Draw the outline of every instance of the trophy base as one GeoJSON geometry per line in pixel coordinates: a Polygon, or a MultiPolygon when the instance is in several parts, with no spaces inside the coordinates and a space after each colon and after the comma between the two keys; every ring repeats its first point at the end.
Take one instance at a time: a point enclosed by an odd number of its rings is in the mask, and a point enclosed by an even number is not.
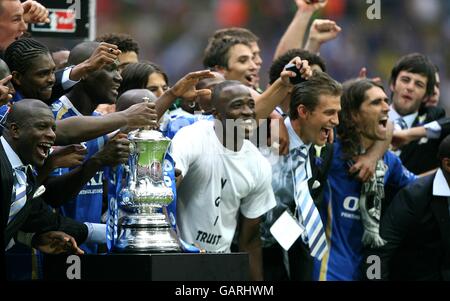
{"type": "Polygon", "coordinates": [[[119,227],[119,236],[116,244],[114,248],[114,252],[141,253],[170,253],[181,252],[181,248],[175,233],[166,220],[163,214],[150,216],[141,216],[137,215],[124,217],[119,227]]]}

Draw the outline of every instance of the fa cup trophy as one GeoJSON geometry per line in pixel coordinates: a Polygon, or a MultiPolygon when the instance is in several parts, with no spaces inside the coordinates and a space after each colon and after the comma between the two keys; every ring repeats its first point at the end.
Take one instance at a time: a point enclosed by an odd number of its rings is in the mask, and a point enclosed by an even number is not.
{"type": "Polygon", "coordinates": [[[127,167],[126,183],[119,193],[117,207],[119,211],[117,226],[117,239],[113,249],[117,252],[140,252],[144,253],[165,252],[180,252],[181,248],[175,233],[170,224],[165,206],[172,202],[174,197],[171,189],[165,185],[163,177],[163,168],[164,158],[170,144],[170,139],[166,138],[158,131],[146,129],[142,129],[129,133],[131,151],[127,167]]]}

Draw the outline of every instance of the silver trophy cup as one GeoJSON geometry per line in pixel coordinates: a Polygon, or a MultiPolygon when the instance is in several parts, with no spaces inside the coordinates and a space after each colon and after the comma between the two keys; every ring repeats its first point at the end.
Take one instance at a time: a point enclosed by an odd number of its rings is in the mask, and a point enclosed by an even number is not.
{"type": "Polygon", "coordinates": [[[118,223],[117,241],[114,247],[116,252],[140,252],[144,253],[167,252],[180,252],[181,248],[175,233],[170,225],[165,206],[172,202],[174,197],[171,189],[165,185],[163,178],[163,168],[164,158],[171,141],[157,131],[143,129],[129,134],[129,139],[131,143],[131,152],[127,168],[128,172],[126,183],[118,196],[118,208],[120,212],[118,223]]]}

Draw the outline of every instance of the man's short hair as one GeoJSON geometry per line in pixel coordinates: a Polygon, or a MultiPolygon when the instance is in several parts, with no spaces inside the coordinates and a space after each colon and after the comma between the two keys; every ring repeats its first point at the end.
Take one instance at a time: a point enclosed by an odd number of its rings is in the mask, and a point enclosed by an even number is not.
{"type": "Polygon", "coordinates": [[[343,94],[341,100],[341,104],[342,110],[341,112],[350,114],[358,112],[362,104],[366,99],[366,92],[374,87],[378,87],[384,91],[384,87],[379,83],[369,79],[358,79],[360,78],[347,81],[343,84],[343,94]]]}
{"type": "Polygon", "coordinates": [[[225,68],[228,68],[229,50],[234,46],[239,44],[243,44],[250,47],[249,43],[242,39],[235,37],[226,36],[218,39],[213,40],[207,47],[204,52],[203,63],[204,67],[207,68],[213,69],[217,66],[225,68]]]}
{"type": "Polygon", "coordinates": [[[139,47],[137,41],[134,40],[131,36],[127,34],[117,33],[107,33],[96,38],[97,43],[98,42],[105,42],[107,43],[116,45],[121,52],[122,50],[122,53],[129,52],[134,52],[139,55],[139,47]]]}
{"type": "Polygon", "coordinates": [[[298,48],[294,49],[291,49],[273,61],[269,71],[269,75],[270,79],[269,83],[272,84],[279,78],[281,73],[286,65],[294,58],[298,56],[303,60],[308,60],[310,66],[317,65],[321,68],[323,72],[326,72],[326,67],[325,63],[323,59],[317,55],[305,50],[298,48]]]}
{"type": "Polygon", "coordinates": [[[6,50],[4,56],[4,60],[9,67],[11,72],[16,71],[24,74],[31,64],[32,60],[41,55],[46,54],[50,54],[49,49],[44,45],[33,39],[27,38],[23,38],[13,42],[6,50]]]}
{"type": "Polygon", "coordinates": [[[390,84],[394,85],[401,71],[405,71],[425,76],[427,79],[426,96],[430,96],[433,95],[436,81],[435,75],[436,71],[435,65],[431,61],[429,58],[422,54],[418,53],[413,53],[404,56],[396,63],[391,72],[390,84]]]}
{"type": "Polygon", "coordinates": [[[338,82],[329,76],[327,73],[323,72],[316,71],[309,79],[294,86],[291,96],[290,107],[290,118],[293,120],[298,119],[299,115],[297,109],[299,105],[303,105],[310,111],[314,111],[319,102],[319,98],[321,95],[340,96],[342,93],[342,85],[338,82]]]}
{"type": "Polygon", "coordinates": [[[252,32],[248,29],[239,27],[229,27],[231,28],[218,29],[210,39],[210,41],[217,39],[221,39],[225,37],[236,37],[243,40],[247,41],[248,43],[257,42],[259,41],[259,38],[252,32]]]}

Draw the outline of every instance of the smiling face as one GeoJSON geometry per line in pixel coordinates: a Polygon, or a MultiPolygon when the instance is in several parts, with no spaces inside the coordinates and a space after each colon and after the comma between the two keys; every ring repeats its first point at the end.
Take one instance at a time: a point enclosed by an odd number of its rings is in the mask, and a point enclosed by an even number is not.
{"type": "Polygon", "coordinates": [[[299,135],[303,142],[306,144],[312,143],[319,146],[325,145],[329,136],[331,131],[339,124],[339,119],[338,115],[341,109],[340,96],[326,95],[319,95],[317,106],[311,111],[307,109],[304,105],[301,105],[297,108],[299,116],[300,126],[300,131],[299,135]]]}
{"type": "Polygon", "coordinates": [[[16,151],[24,164],[31,164],[37,166],[42,166],[49,153],[51,147],[54,143],[56,137],[55,132],[55,120],[51,111],[47,108],[43,107],[32,109],[28,118],[19,125],[13,126],[14,137],[17,142],[17,147],[16,151]]]}
{"type": "Polygon", "coordinates": [[[386,140],[387,134],[387,124],[389,108],[388,99],[385,93],[381,88],[375,86],[366,91],[364,101],[361,105],[358,112],[353,115],[354,121],[361,136],[364,148],[366,149],[377,140],[386,140]]]}
{"type": "Polygon", "coordinates": [[[83,81],[86,86],[86,90],[93,94],[93,99],[99,104],[104,103],[109,104],[113,104],[116,102],[118,95],[118,90],[122,81],[122,78],[119,72],[118,66],[118,62],[108,65],[99,70],[92,73],[83,81]]]}
{"type": "Polygon", "coordinates": [[[17,71],[13,71],[13,84],[22,92],[24,97],[38,99],[47,102],[50,100],[53,86],[55,82],[55,69],[56,67],[49,52],[45,54],[42,54],[33,59],[31,64],[25,73],[23,75],[17,71]]]}
{"type": "Polygon", "coordinates": [[[220,67],[220,70],[223,74],[226,80],[235,80],[239,81],[245,85],[251,87],[253,84],[254,79],[257,74],[258,69],[252,58],[253,58],[253,54],[249,46],[242,44],[237,44],[229,48],[228,56],[229,56],[227,68],[220,67]]]}
{"type": "Polygon", "coordinates": [[[221,121],[224,129],[227,129],[227,122],[233,121],[237,130],[236,131],[239,139],[247,139],[252,135],[256,125],[255,120],[256,116],[255,109],[255,102],[251,95],[250,90],[244,85],[237,84],[235,85],[230,85],[224,88],[223,89],[220,94],[220,98],[216,105],[215,117],[221,121]]]}
{"type": "Polygon", "coordinates": [[[391,85],[391,90],[393,93],[393,105],[395,110],[402,116],[408,115],[417,112],[419,109],[421,104],[425,97],[428,80],[426,76],[417,73],[413,73],[406,71],[401,71],[398,75],[394,84],[391,85]]]}
{"type": "Polygon", "coordinates": [[[4,0],[0,2],[0,13],[1,11],[0,20],[0,50],[4,50],[13,42],[23,35],[27,28],[26,24],[23,19],[23,9],[20,1],[16,0],[4,0]]]}

